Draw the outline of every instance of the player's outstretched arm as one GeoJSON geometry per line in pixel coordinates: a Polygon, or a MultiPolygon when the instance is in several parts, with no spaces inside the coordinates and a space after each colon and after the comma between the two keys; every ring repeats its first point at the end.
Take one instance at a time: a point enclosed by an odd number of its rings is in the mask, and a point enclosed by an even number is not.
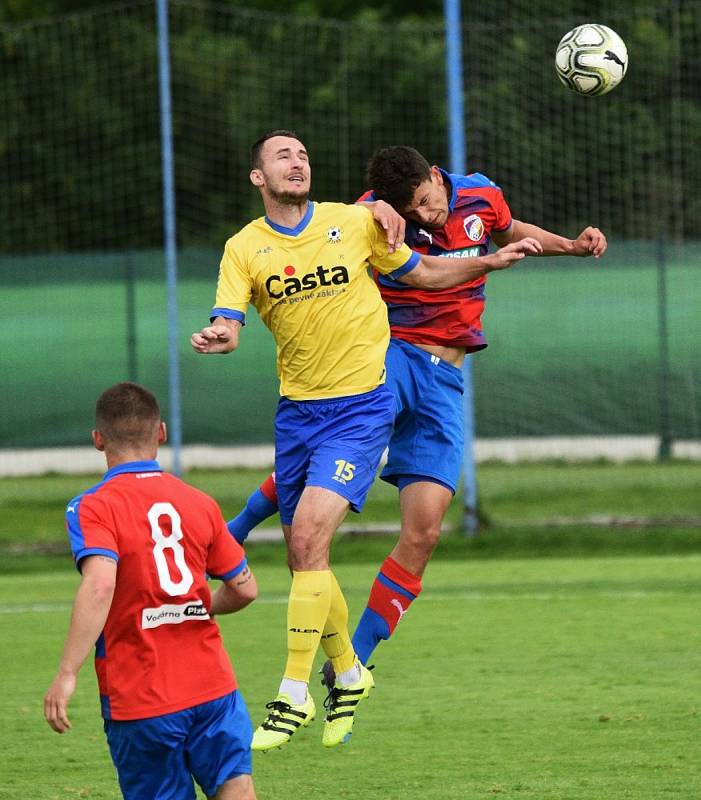
{"type": "Polygon", "coordinates": [[[223,581],[212,597],[211,614],[226,614],[235,612],[244,608],[256,599],[258,590],[256,580],[250,568],[246,566],[239,574],[227,581],[223,581]]]}
{"type": "Polygon", "coordinates": [[[51,728],[60,734],[72,728],[66,712],[68,703],[75,689],[78,672],[103,630],[110,608],[116,582],[117,562],[105,556],[89,556],[81,563],[82,579],[75,598],[70,625],[58,671],[44,698],[44,715],[51,728]]]}
{"type": "Polygon", "coordinates": [[[197,353],[204,354],[229,353],[238,348],[241,323],[237,320],[233,320],[220,317],[216,317],[211,325],[204,328],[198,332],[192,334],[190,342],[192,347],[197,353]]]}
{"type": "Polygon", "coordinates": [[[528,255],[541,255],[542,247],[538,241],[529,237],[501,248],[495,252],[484,256],[461,258],[448,258],[422,255],[420,263],[406,274],[401,276],[400,281],[420,288],[433,289],[450,288],[480,278],[492,271],[507,269],[513,266],[528,255]]]}
{"type": "Polygon", "coordinates": [[[597,258],[604,254],[607,248],[607,241],[605,235],[596,227],[588,226],[574,239],[569,239],[536,226],[519,220],[513,220],[511,227],[503,233],[495,232],[491,235],[495,243],[500,246],[519,241],[526,237],[533,238],[540,242],[543,248],[542,256],[566,255],[582,257],[593,256],[597,258]]]}

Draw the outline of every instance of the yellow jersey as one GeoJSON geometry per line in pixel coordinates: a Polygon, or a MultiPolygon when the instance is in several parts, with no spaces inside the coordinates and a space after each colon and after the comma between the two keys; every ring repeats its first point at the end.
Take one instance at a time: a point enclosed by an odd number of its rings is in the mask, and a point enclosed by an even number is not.
{"type": "Polygon", "coordinates": [[[271,330],[277,344],[277,367],[281,394],[293,400],[323,399],[360,394],[372,390],[384,381],[384,359],[389,340],[387,310],[369,270],[369,262],[381,273],[399,277],[414,268],[420,258],[405,245],[390,255],[385,233],[363,205],[309,202],[305,216],[295,228],[287,228],[274,223],[266,217],[256,219],[227,241],[220,267],[215,306],[210,314],[244,322],[249,303],[254,305],[265,325],[271,330]]]}

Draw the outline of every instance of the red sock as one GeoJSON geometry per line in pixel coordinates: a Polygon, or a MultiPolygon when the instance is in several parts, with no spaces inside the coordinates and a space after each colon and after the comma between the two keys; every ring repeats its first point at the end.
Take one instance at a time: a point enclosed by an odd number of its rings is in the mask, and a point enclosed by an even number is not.
{"type": "Polygon", "coordinates": [[[277,505],[278,501],[275,480],[275,473],[273,472],[261,485],[259,488],[262,494],[272,503],[277,505]]]}
{"type": "Polygon", "coordinates": [[[391,635],[404,613],[408,610],[409,606],[421,591],[421,578],[411,573],[399,564],[391,557],[387,557],[381,567],[380,571],[373,584],[368,602],[368,608],[378,614],[386,621],[391,635]]]}

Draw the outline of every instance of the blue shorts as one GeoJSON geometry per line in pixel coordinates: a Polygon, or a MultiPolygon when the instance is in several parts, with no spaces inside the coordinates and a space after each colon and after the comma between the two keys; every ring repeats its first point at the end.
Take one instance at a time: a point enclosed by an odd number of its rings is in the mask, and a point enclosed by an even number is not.
{"type": "Polygon", "coordinates": [[[461,474],[464,445],[464,422],[462,400],[464,385],[462,370],[409,343],[393,338],[390,342],[386,358],[387,380],[386,385],[395,396],[397,405],[397,416],[389,447],[388,461],[380,477],[393,485],[405,484],[402,478],[420,476],[435,480],[455,492],[461,474]]]}
{"type": "Polygon", "coordinates": [[[208,797],[214,796],[221,785],[232,778],[252,772],[251,746],[252,728],[246,705],[237,690],[223,697],[181,711],[145,719],[128,721],[104,720],[104,726],[113,762],[117,770],[120,787],[125,800],[196,800],[193,777],[208,797]]]}
{"type": "Polygon", "coordinates": [[[352,510],[360,512],[372,483],[383,453],[389,441],[395,412],[395,397],[382,385],[370,392],[359,395],[325,400],[293,401],[283,397],[279,402],[275,422],[275,462],[276,484],[281,522],[285,525],[291,524],[295,509],[305,486],[320,486],[335,492],[348,500],[352,510]]]}

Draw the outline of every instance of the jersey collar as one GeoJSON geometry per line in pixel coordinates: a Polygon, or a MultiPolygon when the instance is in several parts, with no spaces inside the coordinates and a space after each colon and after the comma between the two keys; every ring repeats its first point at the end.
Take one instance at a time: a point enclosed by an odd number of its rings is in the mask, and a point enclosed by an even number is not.
{"type": "Polygon", "coordinates": [[[123,463],[113,467],[105,473],[103,480],[107,480],[121,474],[132,473],[159,472],[163,471],[157,460],[143,460],[123,463]]]}
{"type": "Polygon", "coordinates": [[[315,204],[311,201],[307,201],[307,208],[305,214],[298,224],[293,228],[286,227],[275,223],[266,216],[264,218],[267,225],[277,232],[290,236],[296,236],[303,232],[308,225],[312,218],[315,204]]]}

